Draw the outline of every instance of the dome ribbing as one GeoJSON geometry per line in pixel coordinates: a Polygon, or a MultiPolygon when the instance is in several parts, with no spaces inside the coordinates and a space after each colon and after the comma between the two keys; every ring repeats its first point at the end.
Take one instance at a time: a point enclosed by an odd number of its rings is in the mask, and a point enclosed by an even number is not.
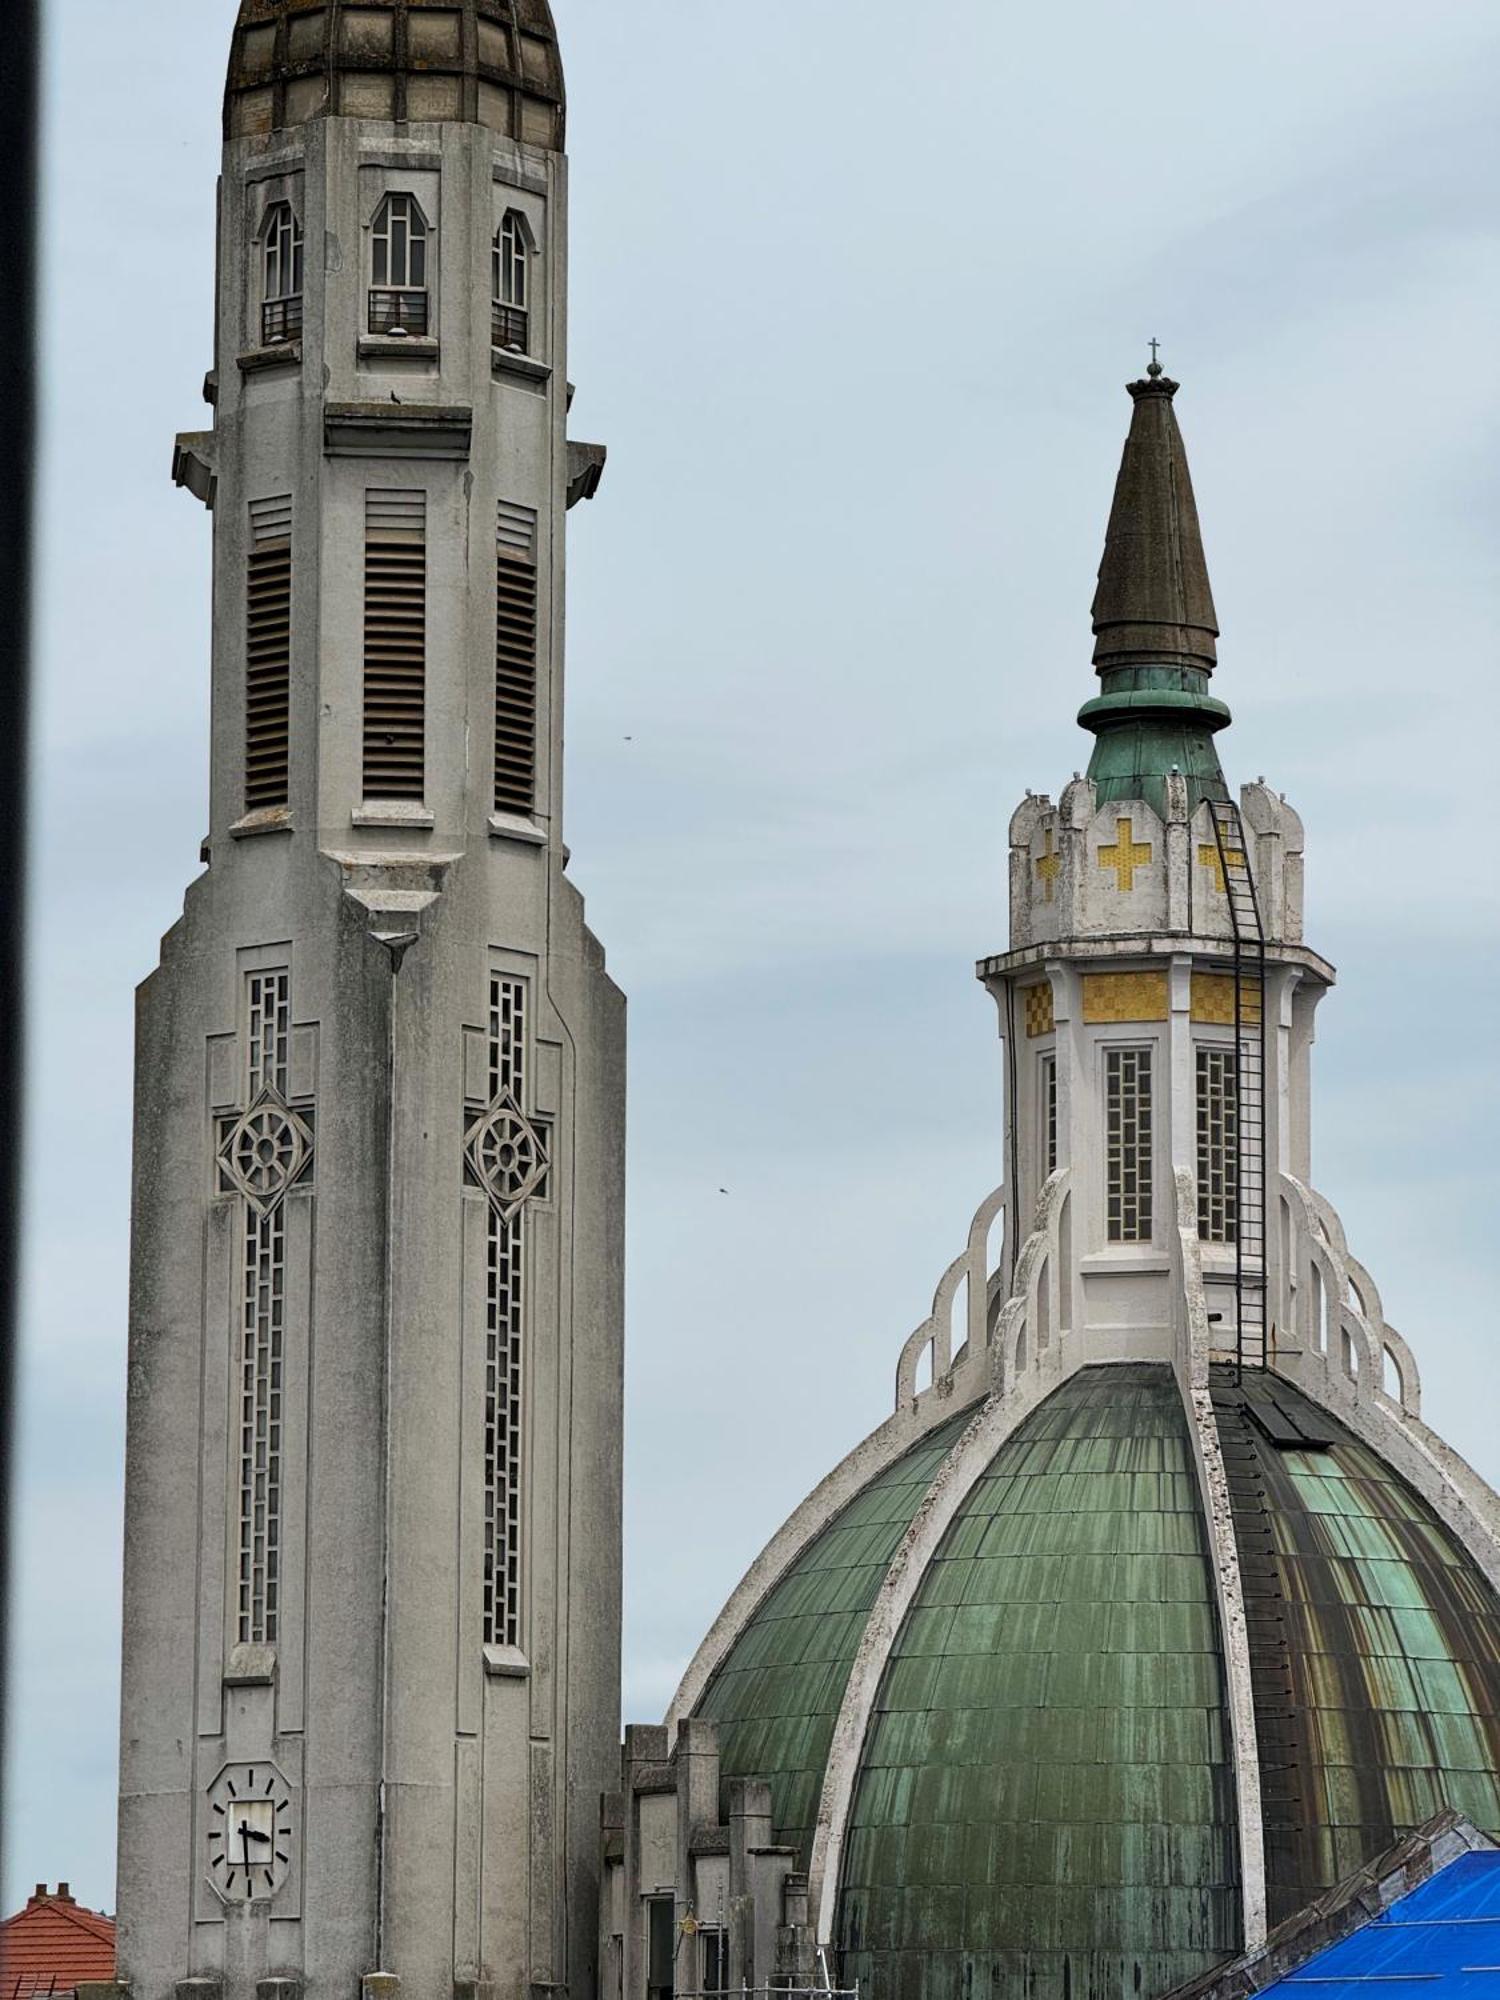
{"type": "Polygon", "coordinates": [[[225,104],[226,138],[267,133],[333,114],[393,121],[474,121],[521,142],[560,151],[565,137],[565,94],[558,39],[547,0],[347,0],[242,0],[233,42],[225,104]]]}
{"type": "MultiPolygon", "coordinates": [[[[1165,1364],[1088,1367],[1066,1381],[1001,1445],[944,1536],[892,1645],[865,1738],[843,1840],[835,1932],[844,1979],[903,2000],[1111,2000],[1163,1992],[1239,1950],[1239,1858],[1220,1631],[1192,1449],[1179,1393],[1165,1364]]],[[[1451,1530],[1370,1447],[1280,1379],[1274,1394],[1316,1444],[1279,1445],[1234,1390],[1214,1398],[1230,1462],[1234,1534],[1254,1587],[1251,1649],[1272,1919],[1300,1909],[1447,1804],[1500,1835],[1500,1600],[1451,1530]]],[[[742,1628],[697,1707],[718,1726],[725,1776],[769,1780],[776,1833],[808,1863],[836,1714],[885,1568],[972,1411],[956,1416],[874,1480],[797,1559],[742,1628]]]]}

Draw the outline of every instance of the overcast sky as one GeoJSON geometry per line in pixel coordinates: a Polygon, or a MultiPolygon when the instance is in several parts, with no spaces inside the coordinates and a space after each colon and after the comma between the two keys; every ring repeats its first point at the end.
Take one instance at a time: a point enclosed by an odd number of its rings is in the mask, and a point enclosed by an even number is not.
{"type": "MultiPolygon", "coordinates": [[[[742,1570],[799,1498],[888,1408],[896,1354],[1001,1168],[998,1043],[972,961],[1005,942],[1005,822],[1026,786],[1055,793],[1089,753],[1071,718],[1091,690],[1088,608],[1134,377],[1157,335],[1179,398],[1223,632],[1216,688],[1238,717],[1222,748],[1232,781],[1265,773],[1306,816],[1309,940],[1341,967],[1317,1050],[1315,1169],[1426,1372],[1426,1415],[1492,1479],[1500,1478],[1496,1353],[1496,698],[1500,27],[1492,0],[1072,0],[1046,7],[985,0],[555,0],[571,88],[574,433],[611,447],[602,495],[571,517],[569,820],[574,875],[631,1003],[627,1718],[657,1720],[684,1664],[742,1570]]],[[[209,524],[167,478],[173,433],[205,422],[220,94],[233,0],[50,0],[45,462],[39,641],[29,1248],[5,1909],[44,1876],[112,1908],[132,1000],[193,873],[206,818],[209,524]]]]}

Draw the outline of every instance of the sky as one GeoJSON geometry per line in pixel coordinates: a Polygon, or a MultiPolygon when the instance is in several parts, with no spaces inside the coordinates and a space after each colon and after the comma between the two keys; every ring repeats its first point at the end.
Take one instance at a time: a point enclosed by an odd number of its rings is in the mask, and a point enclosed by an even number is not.
{"type": "MultiPolygon", "coordinates": [[[[1491,0],[1168,0],[1023,6],[992,0],[555,0],[571,90],[573,432],[611,448],[600,498],[571,515],[567,825],[574,878],[631,1004],[626,1719],[657,1720],[698,1641],[759,1547],[835,1460],[888,1413],[897,1354],[1002,1168],[999,1043],[973,961],[1004,944],[1006,821],[1027,786],[1056,793],[1089,752],[1072,716],[1091,692],[1089,604],[1134,378],[1156,336],[1178,395],[1223,634],[1216,688],[1238,718],[1220,745],[1232,782],[1266,774],[1307,822],[1308,940],[1341,968],[1315,1051],[1315,1173],[1424,1369],[1427,1420],[1499,1481],[1494,1309],[1500,864],[1494,829],[1500,279],[1499,23],[1491,0]]],[[[168,479],[173,434],[205,423],[220,98],[233,0],[50,0],[27,1240],[4,1908],[44,1877],[112,1909],[133,991],[179,911],[206,823],[209,525],[168,479]]]]}

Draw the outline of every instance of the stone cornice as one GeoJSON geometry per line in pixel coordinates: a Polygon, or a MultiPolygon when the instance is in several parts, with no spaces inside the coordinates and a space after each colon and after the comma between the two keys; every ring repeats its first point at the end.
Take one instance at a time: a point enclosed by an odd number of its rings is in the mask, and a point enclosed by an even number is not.
{"type": "MultiPolygon", "coordinates": [[[[1196,933],[1155,932],[1049,941],[986,957],[977,962],[976,973],[981,980],[1010,976],[1054,962],[1096,962],[1123,959],[1162,959],[1180,956],[1208,958],[1227,965],[1233,958],[1232,940],[1196,933]]],[[[1338,976],[1332,964],[1309,947],[1290,944],[1268,944],[1265,953],[1268,966],[1296,966],[1331,988],[1338,976]]]]}

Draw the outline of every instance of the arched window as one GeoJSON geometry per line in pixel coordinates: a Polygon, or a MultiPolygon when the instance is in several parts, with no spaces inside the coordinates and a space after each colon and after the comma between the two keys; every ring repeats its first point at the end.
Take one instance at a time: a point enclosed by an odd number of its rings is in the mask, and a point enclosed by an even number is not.
{"type": "Polygon", "coordinates": [[[414,195],[393,192],[384,198],[375,218],[372,236],[371,288],[369,298],[369,330],[372,334],[426,335],[430,328],[427,258],[429,228],[414,195]]]}
{"type": "Polygon", "coordinates": [[[529,353],[532,239],[524,217],[514,210],[507,213],[494,239],[492,344],[496,349],[522,353],[529,353]]]}
{"type": "Polygon", "coordinates": [[[303,234],[301,225],[289,203],[279,202],[268,210],[262,230],[263,273],[261,345],[270,346],[298,338],[302,330],[303,258],[303,234]]]}

